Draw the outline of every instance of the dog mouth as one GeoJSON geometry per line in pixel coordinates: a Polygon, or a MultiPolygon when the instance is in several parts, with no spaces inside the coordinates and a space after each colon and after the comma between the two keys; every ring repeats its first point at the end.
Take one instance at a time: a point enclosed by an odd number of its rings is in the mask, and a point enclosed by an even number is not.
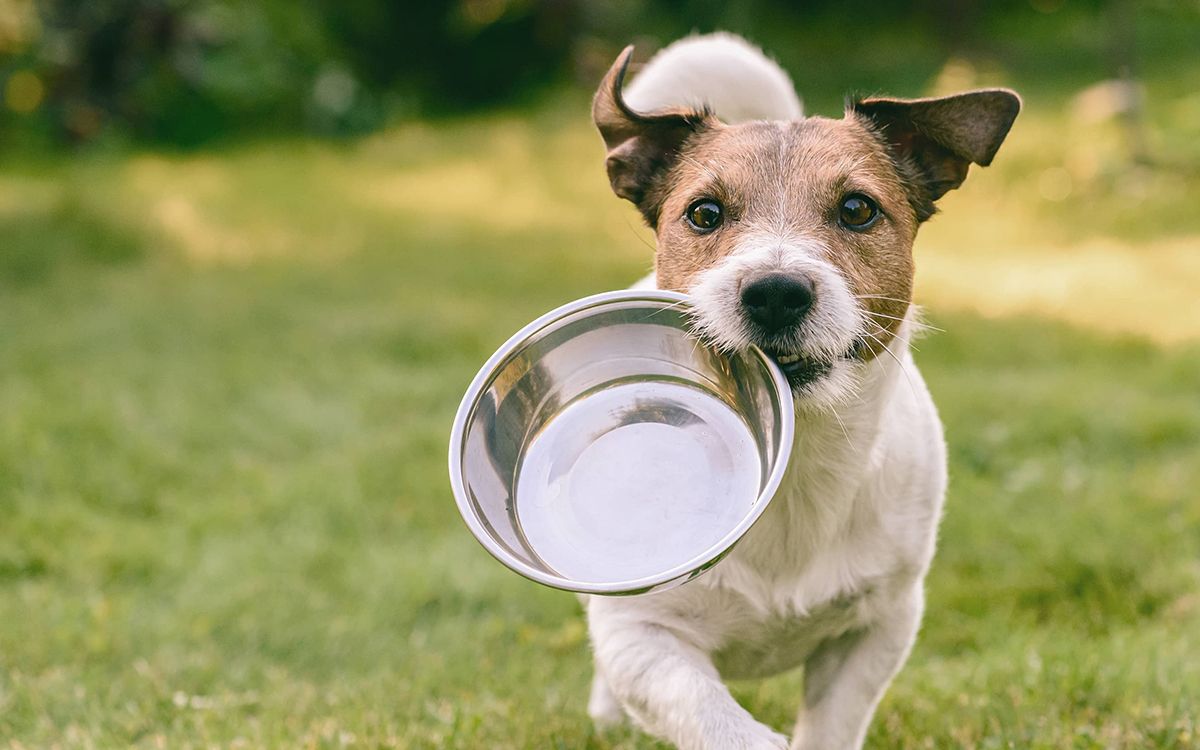
{"type": "Polygon", "coordinates": [[[764,349],[765,353],[776,363],[787,378],[790,384],[794,388],[809,384],[828,374],[832,368],[833,364],[830,360],[812,358],[802,354],[781,352],[768,349],[764,349]]]}
{"type": "Polygon", "coordinates": [[[761,348],[779,367],[793,388],[799,388],[812,383],[827,375],[831,372],[836,361],[846,361],[855,359],[865,347],[865,343],[857,338],[848,351],[836,358],[815,358],[802,353],[786,352],[766,347],[761,348]]]}

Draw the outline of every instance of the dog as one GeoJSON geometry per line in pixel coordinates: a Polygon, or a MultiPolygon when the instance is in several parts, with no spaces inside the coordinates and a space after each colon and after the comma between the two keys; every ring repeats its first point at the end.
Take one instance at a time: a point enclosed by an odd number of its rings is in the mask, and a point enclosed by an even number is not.
{"type": "Polygon", "coordinates": [[[990,165],[1022,105],[1014,91],[991,89],[926,99],[866,98],[849,101],[842,118],[805,117],[788,75],[756,47],[730,34],[688,37],[659,52],[624,90],[632,46],[619,56],[595,94],[592,115],[607,150],[606,169],[614,193],[634,204],[656,235],[655,272],[642,285],[688,293],[697,334],[718,348],[735,351],[756,344],[778,363],[795,392],[796,436],[786,476],[769,508],[726,558],[705,575],[680,587],[636,597],[584,597],[595,670],[587,712],[600,727],[631,719],[644,731],[684,749],[861,748],[877,703],[914,644],[924,609],[923,581],[933,556],[946,483],[946,451],[936,409],[909,352],[909,341],[921,325],[913,303],[913,238],[946,192],[961,185],[971,164],[990,165]],[[804,667],[803,703],[791,738],[757,721],[732,696],[722,680],[765,676],[797,667],[804,667]]]}

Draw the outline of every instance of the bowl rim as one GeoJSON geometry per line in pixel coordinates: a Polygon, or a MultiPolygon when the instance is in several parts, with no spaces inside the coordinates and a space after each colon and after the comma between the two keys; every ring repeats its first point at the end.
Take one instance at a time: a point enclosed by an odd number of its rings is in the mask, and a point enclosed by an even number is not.
{"type": "Polygon", "coordinates": [[[766,366],[780,406],[780,441],[772,470],[750,509],[733,528],[707,549],[684,562],[662,572],[634,579],[606,582],[586,582],[544,572],[517,558],[506,550],[489,534],[474,508],[466,489],[463,473],[463,451],[466,426],[486,386],[499,366],[537,332],[565,318],[590,309],[606,307],[618,303],[645,301],[649,302],[688,303],[693,299],[688,295],[672,291],[627,289],[593,294],[562,305],[538,317],[514,333],[486,361],[471,381],[456,411],[449,442],[449,477],[459,514],[471,533],[489,554],[508,568],[528,579],[555,589],[586,594],[625,595],[651,591],[673,582],[681,583],[709,568],[731,549],[760,517],[773,498],[787,469],[794,438],[795,408],[790,384],[778,365],[757,346],[750,345],[746,351],[766,366]]]}

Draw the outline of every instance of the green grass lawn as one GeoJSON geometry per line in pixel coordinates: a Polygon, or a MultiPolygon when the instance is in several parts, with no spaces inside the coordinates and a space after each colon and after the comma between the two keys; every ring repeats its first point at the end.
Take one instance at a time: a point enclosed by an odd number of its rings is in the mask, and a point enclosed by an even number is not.
{"type": "MultiPolygon", "coordinates": [[[[524,113],[403,127],[343,146],[282,140],[186,156],[143,153],[19,159],[0,172],[0,723],[7,747],[260,747],[655,748],[634,731],[595,734],[583,712],[590,667],[584,627],[575,598],[524,581],[492,561],[459,523],[446,480],[445,444],[456,403],[475,369],[508,334],[541,311],[583,294],[622,286],[649,268],[650,252],[633,213],[609,195],[583,97],[568,97],[524,113]]],[[[1075,178],[1072,195],[1039,196],[1046,169],[1076,169],[1057,146],[1063,111],[1036,95],[995,168],[975,173],[917,241],[922,300],[942,332],[920,341],[918,355],[947,425],[953,477],[922,637],[872,725],[871,747],[1187,748],[1200,746],[1200,305],[1198,176],[1171,172],[1136,173],[1131,187],[1107,167],[1075,178]]],[[[790,728],[802,689],[799,674],[735,686],[737,697],[772,726],[790,728]]],[[[1167,139],[1200,111],[1166,108],[1155,115],[1167,139]]]]}

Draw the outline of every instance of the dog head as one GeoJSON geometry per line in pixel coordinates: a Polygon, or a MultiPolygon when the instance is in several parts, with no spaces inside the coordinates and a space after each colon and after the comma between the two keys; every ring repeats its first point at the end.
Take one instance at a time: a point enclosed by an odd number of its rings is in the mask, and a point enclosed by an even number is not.
{"type": "Polygon", "coordinates": [[[989,165],[1020,109],[1020,99],[1008,89],[981,90],[943,98],[910,100],[874,98],[850,102],[841,120],[813,117],[790,121],[759,121],[726,125],[708,111],[683,107],[645,113],[632,111],[622,99],[622,84],[633,48],[627,48],[606,75],[593,101],[593,117],[607,147],[607,170],[614,193],[634,203],[657,235],[656,270],[658,287],[692,294],[697,331],[718,347],[734,350],[757,344],[778,362],[800,398],[827,404],[850,394],[857,366],[883,354],[909,311],[913,282],[912,245],[919,225],[935,212],[935,201],[964,181],[970,164],[989,165]]]}

